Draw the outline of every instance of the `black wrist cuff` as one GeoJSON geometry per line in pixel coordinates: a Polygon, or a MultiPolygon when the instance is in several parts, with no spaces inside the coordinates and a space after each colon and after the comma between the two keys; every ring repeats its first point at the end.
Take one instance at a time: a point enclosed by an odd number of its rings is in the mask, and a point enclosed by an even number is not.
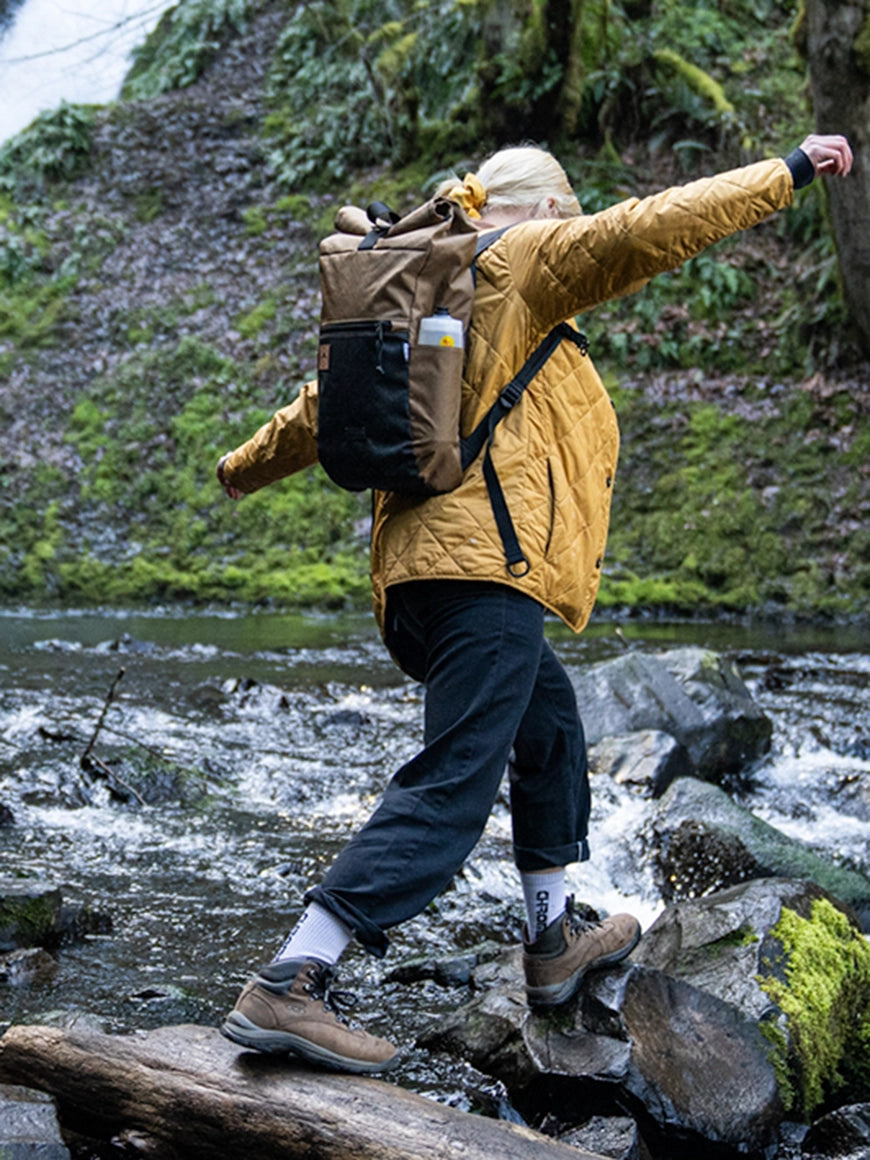
{"type": "Polygon", "coordinates": [[[792,175],[795,191],[808,186],[815,179],[815,168],[809,157],[799,146],[784,159],[792,175]]]}

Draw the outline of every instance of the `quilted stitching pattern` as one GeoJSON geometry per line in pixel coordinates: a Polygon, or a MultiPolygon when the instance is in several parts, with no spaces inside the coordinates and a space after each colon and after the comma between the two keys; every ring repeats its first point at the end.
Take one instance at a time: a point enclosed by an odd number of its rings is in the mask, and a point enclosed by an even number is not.
{"type": "MultiPolygon", "coordinates": [[[[376,496],[372,549],[373,596],[381,625],[388,586],[412,578],[469,578],[501,581],[531,594],[578,632],[589,618],[597,591],[608,526],[611,490],[618,452],[618,428],[611,403],[590,360],[564,342],[496,431],[493,457],[517,531],[532,568],[523,579],[508,576],[479,461],[470,467],[457,491],[420,502],[382,493],[376,496]]],[[[508,232],[481,256],[463,391],[462,430],[467,435],[536,345],[554,325],[607,300],[633,292],[658,273],[676,267],[708,245],[760,221],[792,201],[793,182],[785,162],[773,159],[639,200],[631,199],[590,217],[524,223],[508,232]]],[[[296,404],[284,409],[226,461],[229,481],[249,492],[309,464],[316,455],[316,384],[308,384],[296,404]]]]}
{"type": "MultiPolygon", "coordinates": [[[[533,567],[519,580],[508,575],[479,462],[471,466],[458,490],[419,503],[387,494],[377,496],[372,558],[375,609],[382,623],[386,587],[413,578],[474,578],[501,581],[533,595],[578,632],[587,623],[597,592],[606,540],[619,434],[612,405],[590,360],[564,342],[497,430],[492,455],[521,544],[533,567]]],[[[601,302],[634,291],[659,272],[676,267],[713,242],[763,219],[792,200],[792,180],[783,161],[769,161],[673,189],[641,201],[629,200],[596,215],[557,222],[538,220],[510,230],[480,258],[463,399],[463,433],[471,430],[540,339],[557,323],[601,302]]]]}

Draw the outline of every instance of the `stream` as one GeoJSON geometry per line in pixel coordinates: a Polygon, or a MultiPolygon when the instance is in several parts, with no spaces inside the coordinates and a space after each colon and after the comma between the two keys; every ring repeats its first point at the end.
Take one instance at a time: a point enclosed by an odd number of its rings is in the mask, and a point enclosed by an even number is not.
{"type": "MultiPolygon", "coordinates": [[[[52,1020],[61,1012],[79,1012],[113,1033],[179,1022],[218,1024],[252,967],[272,956],[298,913],[303,893],[372,808],[391,771],[417,749],[421,734],[421,691],[392,665],[369,615],[197,613],[167,609],[149,613],[0,611],[0,803],[11,809],[16,823],[0,829],[0,877],[36,877],[62,886],[65,900],[110,916],[111,930],[59,950],[59,969],[50,981],[3,987],[0,1023],[52,1020]],[[116,693],[91,751],[115,778],[84,774],[79,764],[116,679],[116,693]]],[[[553,622],[547,633],[570,671],[630,648],[655,651],[691,642],[735,656],[754,695],[774,721],[773,751],[734,792],[764,819],[845,865],[870,872],[870,629],[710,623],[672,624],[630,621],[595,625],[578,639],[553,622]]],[[[409,1045],[434,1019],[467,1000],[465,989],[384,981],[389,969],[409,957],[467,949],[485,939],[516,942],[522,919],[520,887],[511,859],[506,799],[500,798],[480,845],[452,885],[422,916],[391,933],[392,949],[382,963],[352,947],[343,961],[340,984],[358,992],[360,1017],[368,1028],[409,1045]]],[[[648,927],[663,906],[639,855],[638,833],[652,805],[635,791],[593,779],[592,861],[570,869],[569,883],[579,899],[601,911],[632,910],[648,927]]],[[[498,1085],[453,1060],[412,1050],[390,1081],[469,1110],[505,1111],[498,1085]]]]}

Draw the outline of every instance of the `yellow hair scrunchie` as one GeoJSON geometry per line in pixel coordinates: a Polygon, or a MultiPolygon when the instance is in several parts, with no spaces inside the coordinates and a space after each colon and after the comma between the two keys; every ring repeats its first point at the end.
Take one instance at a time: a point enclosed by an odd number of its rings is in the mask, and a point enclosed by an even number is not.
{"type": "Polygon", "coordinates": [[[464,178],[462,184],[454,187],[446,194],[448,198],[457,202],[471,219],[480,219],[482,210],[487,200],[487,191],[477,176],[470,172],[464,178]]]}

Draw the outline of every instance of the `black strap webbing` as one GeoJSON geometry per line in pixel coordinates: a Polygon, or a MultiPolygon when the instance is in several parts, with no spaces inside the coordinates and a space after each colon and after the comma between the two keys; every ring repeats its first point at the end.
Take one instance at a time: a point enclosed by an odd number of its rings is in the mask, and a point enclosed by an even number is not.
{"type": "Polygon", "coordinates": [[[530,355],[513,379],[503,388],[495,402],[471,434],[461,442],[462,466],[464,470],[472,463],[485,445],[483,472],[496,524],[504,547],[508,572],[515,577],[523,576],[529,571],[530,565],[521,548],[491,456],[491,450],[496,426],[520,399],[525,389],[542,368],[563,339],[573,342],[584,356],[588,353],[588,341],[585,336],[563,321],[552,329],[530,355]]]}

